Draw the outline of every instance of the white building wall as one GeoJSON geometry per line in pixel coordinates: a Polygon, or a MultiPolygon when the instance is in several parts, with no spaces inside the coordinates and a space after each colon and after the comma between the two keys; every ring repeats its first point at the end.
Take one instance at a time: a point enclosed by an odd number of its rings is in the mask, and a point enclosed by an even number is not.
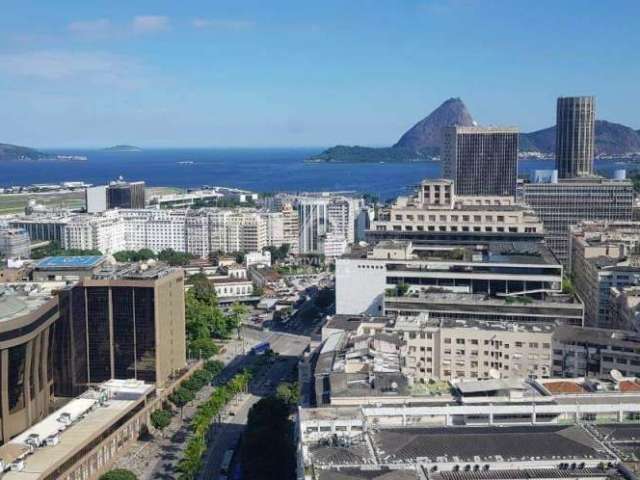
{"type": "Polygon", "coordinates": [[[364,259],[337,258],[336,263],[336,314],[357,314],[364,313],[372,315],[379,315],[382,311],[384,293],[386,286],[386,269],[383,263],[364,259]]]}

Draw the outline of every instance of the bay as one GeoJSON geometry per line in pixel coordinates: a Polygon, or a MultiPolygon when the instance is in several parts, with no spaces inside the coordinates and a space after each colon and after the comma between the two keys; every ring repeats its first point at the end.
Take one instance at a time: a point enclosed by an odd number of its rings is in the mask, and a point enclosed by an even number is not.
{"type": "MultiPolygon", "coordinates": [[[[105,184],[121,175],[128,180],[143,180],[150,186],[171,186],[187,188],[197,188],[204,185],[235,187],[259,192],[346,191],[367,192],[386,199],[409,192],[424,178],[437,178],[442,174],[439,162],[344,164],[322,164],[304,163],[304,159],[323,150],[319,148],[218,149],[148,149],[138,152],[122,152],[97,150],[68,149],[47,151],[58,154],[88,156],[88,161],[7,162],[0,165],[0,186],[23,185],[69,181],[82,181],[94,184],[105,184]]],[[[519,162],[519,175],[527,175],[538,169],[552,169],[554,162],[534,159],[526,159],[519,162]]],[[[625,168],[632,170],[639,167],[635,164],[610,161],[596,161],[596,170],[608,176],[616,169],[625,168]]]]}

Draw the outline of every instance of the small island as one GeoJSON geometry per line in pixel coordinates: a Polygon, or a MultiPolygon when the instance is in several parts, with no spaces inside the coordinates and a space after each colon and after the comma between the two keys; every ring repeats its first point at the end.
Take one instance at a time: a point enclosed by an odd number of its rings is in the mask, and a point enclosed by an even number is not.
{"type": "Polygon", "coordinates": [[[121,152],[140,152],[143,150],[139,147],[138,147],[130,145],[117,145],[109,147],[103,149],[104,151],[121,152]]]}

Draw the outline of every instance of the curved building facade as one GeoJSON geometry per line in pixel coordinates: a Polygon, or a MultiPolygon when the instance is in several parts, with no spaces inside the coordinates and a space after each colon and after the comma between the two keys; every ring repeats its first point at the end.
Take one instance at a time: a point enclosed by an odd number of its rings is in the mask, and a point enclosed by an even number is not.
{"type": "Polygon", "coordinates": [[[557,99],[556,146],[556,162],[560,178],[569,178],[593,175],[595,120],[595,99],[591,96],[581,96],[579,97],[561,97],[557,99]]]}
{"type": "Polygon", "coordinates": [[[52,360],[54,324],[58,317],[58,303],[56,298],[49,295],[38,295],[22,286],[0,288],[0,445],[6,442],[43,418],[49,413],[53,398],[53,379],[52,360]]]}

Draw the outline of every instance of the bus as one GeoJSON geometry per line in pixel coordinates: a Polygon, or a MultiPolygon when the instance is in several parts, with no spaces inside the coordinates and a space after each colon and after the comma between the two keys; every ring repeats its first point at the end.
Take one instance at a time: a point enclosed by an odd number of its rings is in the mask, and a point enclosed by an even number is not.
{"type": "Polygon", "coordinates": [[[261,342],[253,347],[250,352],[251,355],[264,355],[269,349],[270,351],[270,343],[268,342],[261,342]]]}
{"type": "Polygon", "coordinates": [[[220,473],[224,475],[228,475],[230,467],[234,452],[233,450],[227,450],[224,454],[223,459],[221,464],[220,473]]]}

